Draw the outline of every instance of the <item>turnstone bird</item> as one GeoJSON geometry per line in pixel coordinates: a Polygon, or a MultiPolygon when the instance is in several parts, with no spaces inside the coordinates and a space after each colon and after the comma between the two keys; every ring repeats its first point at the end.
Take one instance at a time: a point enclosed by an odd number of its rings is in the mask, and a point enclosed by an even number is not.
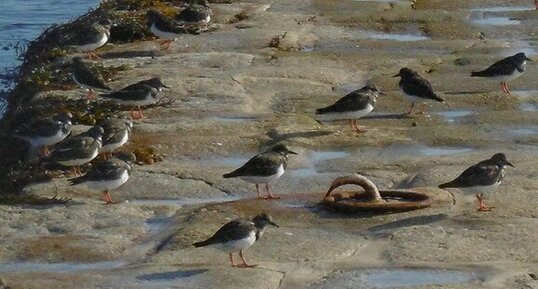
{"type": "Polygon", "coordinates": [[[124,184],[129,178],[132,167],[132,163],[137,160],[134,154],[122,152],[115,157],[107,160],[96,163],[85,175],[75,178],[70,179],[71,185],[84,185],[93,190],[98,190],[103,192],[103,198],[107,205],[114,203],[109,193],[109,191],[117,188],[124,184]]]}
{"type": "Polygon", "coordinates": [[[522,52],[503,59],[495,63],[486,69],[481,71],[471,73],[471,77],[485,77],[497,81],[501,81],[501,87],[502,91],[506,93],[510,93],[509,89],[506,82],[514,79],[522,75],[525,71],[527,61],[533,61],[522,52]]]}
{"type": "Polygon", "coordinates": [[[261,199],[277,199],[281,197],[272,194],[269,185],[269,183],[276,180],[283,175],[287,166],[288,158],[288,154],[298,154],[288,149],[287,145],[281,144],[277,144],[268,151],[259,154],[253,157],[241,167],[229,173],[223,175],[224,178],[235,178],[237,177],[247,182],[255,184],[258,196],[261,199]],[[262,197],[259,188],[259,184],[266,184],[266,188],[268,193],[268,197],[262,197]]]}
{"type": "Polygon", "coordinates": [[[78,135],[64,140],[56,145],[50,156],[50,159],[61,165],[69,167],[73,167],[73,172],[75,176],[79,176],[83,174],[80,170],[80,166],[90,162],[98,155],[102,145],[102,136],[104,132],[103,128],[99,126],[94,126],[84,133],[78,135]]]}
{"type": "Polygon", "coordinates": [[[24,140],[30,144],[34,148],[41,148],[41,152],[43,156],[48,156],[50,153],[48,146],[54,145],[65,139],[70,134],[72,125],[71,120],[73,116],[71,113],[62,113],[52,118],[45,118],[36,120],[23,125],[14,131],[14,136],[24,140]]]}
{"type": "Polygon", "coordinates": [[[178,24],[183,25],[189,26],[194,25],[206,25],[210,22],[211,18],[212,11],[207,0],[201,0],[202,4],[193,3],[189,5],[183,10],[178,14],[176,15],[175,20],[178,24]]]}
{"type": "Polygon", "coordinates": [[[94,58],[99,59],[101,58],[93,52],[95,50],[105,45],[110,37],[110,30],[112,26],[112,22],[107,19],[103,19],[96,22],[91,25],[86,27],[80,31],[79,30],[71,40],[75,46],[83,52],[87,53],[90,60],[94,58]]]}
{"type": "Polygon", "coordinates": [[[351,128],[354,132],[363,133],[367,131],[367,129],[357,126],[357,119],[368,115],[374,108],[379,94],[383,94],[378,87],[371,85],[367,85],[346,95],[333,104],[327,107],[318,109],[316,111],[317,118],[321,120],[342,120],[349,119],[351,128]]]}
{"type": "Polygon", "coordinates": [[[161,91],[165,88],[169,89],[170,87],[164,84],[161,79],[160,77],[153,77],[153,78],[145,80],[140,81],[136,83],[129,85],[121,90],[133,90],[142,88],[144,86],[149,86],[161,91]]]}
{"type": "Polygon", "coordinates": [[[408,68],[401,68],[398,74],[392,77],[401,77],[399,82],[399,86],[402,92],[412,103],[410,108],[407,114],[411,114],[415,103],[422,104],[420,109],[418,113],[424,113],[425,107],[425,102],[429,100],[434,100],[440,102],[444,102],[444,100],[435,94],[431,85],[427,80],[420,76],[417,72],[412,70],[408,68]]]}
{"type": "Polygon", "coordinates": [[[142,81],[128,86],[122,89],[106,94],[101,94],[102,97],[109,99],[119,104],[133,107],[132,108],[131,113],[133,119],[145,118],[140,107],[153,104],[157,101],[158,92],[164,88],[169,88],[163,84],[160,78],[153,78],[151,79],[142,81]],[[134,107],[138,107],[138,116],[135,116],[134,111],[134,107]]]}
{"type": "Polygon", "coordinates": [[[265,228],[269,225],[280,227],[275,223],[273,222],[272,217],[265,213],[263,213],[256,216],[251,220],[237,219],[229,222],[223,226],[210,238],[204,241],[199,242],[192,244],[196,247],[212,246],[229,253],[230,260],[232,267],[251,268],[258,265],[248,265],[243,255],[243,251],[251,246],[263,235],[265,228]],[[243,264],[235,264],[233,257],[233,252],[238,252],[243,264]]]}
{"type": "Polygon", "coordinates": [[[72,65],[72,79],[80,86],[88,89],[88,93],[86,97],[90,99],[95,97],[94,89],[111,90],[111,88],[106,85],[105,81],[99,72],[95,69],[83,62],[82,58],[78,57],[74,57],[72,65]]]}
{"type": "Polygon", "coordinates": [[[146,16],[148,20],[148,24],[150,25],[150,29],[153,34],[159,38],[164,40],[160,42],[161,50],[166,50],[170,48],[171,43],[177,40],[185,31],[183,27],[175,22],[174,20],[164,15],[155,9],[152,9],[147,12],[146,16]]]}
{"type": "Polygon", "coordinates": [[[471,193],[476,193],[476,197],[479,203],[478,211],[490,211],[495,207],[486,206],[483,202],[484,199],[483,192],[493,189],[499,185],[504,178],[504,170],[506,166],[510,166],[514,167],[507,159],[504,153],[497,153],[489,159],[480,162],[472,166],[467,169],[455,179],[447,183],[439,185],[439,188],[460,188],[465,191],[471,193]]]}
{"type": "Polygon", "coordinates": [[[124,145],[128,140],[130,136],[131,131],[133,124],[130,120],[117,118],[110,118],[100,123],[100,125],[104,130],[102,138],[103,144],[100,150],[104,157],[112,156],[112,152],[124,145]]]}

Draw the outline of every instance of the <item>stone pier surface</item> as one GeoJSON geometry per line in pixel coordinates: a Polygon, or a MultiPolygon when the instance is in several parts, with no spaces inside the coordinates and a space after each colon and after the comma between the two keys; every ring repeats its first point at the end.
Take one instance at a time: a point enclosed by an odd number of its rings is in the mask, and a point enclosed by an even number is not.
{"type": "MultiPolygon", "coordinates": [[[[532,1],[460,0],[379,1],[327,0],[256,0],[212,5],[215,30],[197,35],[183,35],[165,53],[152,41],[110,46],[100,51],[105,66],[129,65],[109,86],[117,88],[157,74],[172,88],[162,93],[174,101],[171,106],[146,109],[146,119],[135,121],[133,135],[165,156],[162,162],[135,167],[128,183],[111,193],[117,205],[104,206],[99,192],[68,186],[65,178],[28,186],[24,191],[42,196],[66,196],[74,199],[64,206],[0,206],[0,279],[10,288],[253,288],[465,288],[538,288],[538,179],[538,124],[536,118],[538,109],[537,64],[529,62],[526,74],[509,83],[513,94],[502,94],[498,82],[470,77],[470,72],[482,69],[502,58],[524,50],[529,58],[538,60],[538,11],[533,10],[532,1]],[[334,178],[356,172],[363,174],[381,188],[421,188],[450,201],[414,212],[383,215],[343,215],[318,205],[334,178]],[[194,248],[191,244],[211,236],[222,224],[239,217],[251,217],[261,212],[270,213],[280,228],[270,228],[244,255],[256,269],[230,268],[227,254],[210,248],[194,248]],[[299,155],[291,155],[288,170],[271,188],[284,198],[273,201],[255,200],[255,185],[221,176],[244,163],[251,156],[279,142],[284,142],[299,155]],[[497,209],[484,213],[476,212],[475,198],[458,190],[443,191],[435,187],[454,178],[465,168],[502,151],[516,167],[507,169],[505,181],[485,201],[497,209]],[[379,96],[374,113],[358,122],[369,129],[364,135],[352,132],[347,122],[320,124],[314,118],[314,109],[329,105],[348,92],[367,83],[378,85],[387,95],[379,96]],[[447,103],[430,103],[424,115],[402,116],[409,104],[399,91],[397,78],[392,78],[402,66],[412,68],[428,79],[447,103]],[[234,23],[228,21],[247,7],[251,13],[247,19],[234,23]],[[268,47],[273,37],[281,37],[277,47],[268,47]],[[138,57],[112,58],[116,55],[146,55],[138,57]]],[[[81,90],[52,92],[80,97],[81,90]]]]}

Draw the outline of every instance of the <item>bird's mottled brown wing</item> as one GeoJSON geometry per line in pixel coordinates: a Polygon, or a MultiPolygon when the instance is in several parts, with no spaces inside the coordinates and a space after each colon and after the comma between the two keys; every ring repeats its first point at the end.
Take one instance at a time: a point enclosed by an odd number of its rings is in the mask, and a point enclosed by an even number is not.
{"type": "Polygon", "coordinates": [[[248,237],[251,232],[256,230],[255,226],[253,222],[248,220],[237,219],[229,222],[220,228],[213,236],[206,240],[201,242],[193,244],[198,247],[204,246],[221,243],[225,243],[230,241],[242,239],[248,237]]]}
{"type": "Polygon", "coordinates": [[[437,96],[428,80],[425,79],[420,76],[416,75],[415,77],[408,79],[400,81],[400,85],[404,93],[422,98],[431,99],[439,101],[443,100],[437,96]]]}
{"type": "Polygon", "coordinates": [[[285,161],[284,157],[270,152],[266,152],[257,155],[253,157],[246,163],[241,167],[230,173],[225,175],[225,177],[255,176],[268,176],[273,175],[278,172],[278,168],[281,164],[285,165],[285,161]]]}
{"type": "Polygon", "coordinates": [[[356,91],[353,91],[340,99],[332,105],[327,107],[316,110],[316,114],[323,114],[333,112],[344,112],[361,110],[367,107],[368,103],[370,102],[370,98],[367,94],[356,91]]]}
{"type": "Polygon", "coordinates": [[[490,76],[505,75],[509,75],[513,73],[515,69],[518,69],[520,64],[515,60],[513,56],[511,56],[503,59],[493,64],[485,70],[476,72],[482,76],[490,76]]]}
{"type": "Polygon", "coordinates": [[[452,181],[448,183],[441,185],[443,187],[464,187],[483,186],[487,186],[492,185],[499,181],[502,176],[502,172],[500,168],[493,164],[477,164],[466,169],[462,174],[452,181]]]}

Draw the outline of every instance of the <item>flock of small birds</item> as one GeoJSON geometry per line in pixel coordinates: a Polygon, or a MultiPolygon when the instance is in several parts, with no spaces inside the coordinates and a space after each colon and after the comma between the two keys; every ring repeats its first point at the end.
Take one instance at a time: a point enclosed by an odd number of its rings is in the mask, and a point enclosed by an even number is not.
{"type": "MultiPolygon", "coordinates": [[[[71,71],[73,81],[89,91],[85,98],[89,100],[97,98],[95,91],[102,91],[99,97],[131,108],[130,118],[110,118],[82,133],[71,137],[71,113],[62,113],[50,118],[35,119],[15,129],[14,136],[24,140],[33,148],[41,151],[41,156],[71,169],[74,176],[69,182],[73,185],[83,185],[102,192],[106,204],[114,203],[108,191],[118,188],[128,180],[135,160],[134,154],[126,152],[113,153],[129,141],[134,121],[145,117],[141,108],[159,101],[159,92],[168,87],[157,77],[141,81],[123,88],[114,90],[109,87],[101,74],[79,56],[72,59],[71,71]],[[79,167],[92,162],[91,169],[84,174],[79,167]],[[101,160],[93,162],[101,154],[101,160]]],[[[225,224],[209,239],[195,243],[194,247],[214,246],[229,252],[231,265],[235,267],[253,267],[244,260],[243,251],[259,239],[268,225],[279,227],[266,213],[255,216],[252,220],[238,219],[225,224]],[[239,265],[234,262],[233,252],[238,252],[243,263],[239,265]]],[[[238,169],[223,175],[223,178],[237,178],[254,184],[259,199],[276,199],[281,198],[271,192],[269,184],[281,177],[285,172],[290,154],[297,154],[283,144],[277,144],[268,150],[254,156],[238,169]],[[266,185],[267,197],[261,194],[259,186],[266,185]]],[[[199,4],[192,4],[173,17],[168,17],[155,9],[149,10],[146,15],[150,29],[157,38],[160,49],[166,50],[189,28],[195,26],[202,30],[208,28],[212,13],[207,0],[199,4]]],[[[478,211],[491,211],[493,207],[485,205],[483,193],[499,185],[503,180],[505,166],[513,166],[502,152],[497,154],[468,168],[453,180],[438,187],[443,188],[458,188],[475,193],[479,204],[478,211]]],[[[365,133],[368,129],[357,126],[357,119],[366,116],[374,110],[379,96],[384,94],[376,85],[367,85],[346,95],[333,104],[316,110],[316,118],[321,121],[349,120],[351,128],[355,133],[365,133]]],[[[393,77],[400,77],[399,86],[402,93],[412,104],[406,114],[412,114],[415,104],[419,106],[419,113],[424,113],[427,101],[445,102],[443,98],[437,95],[429,81],[410,68],[404,67],[393,77]]],[[[472,77],[480,77],[500,81],[503,93],[511,93],[506,83],[524,74],[529,58],[521,52],[500,60],[484,70],[470,73],[472,77]]],[[[110,37],[111,21],[103,19],[87,27],[79,36],[74,38],[74,45],[91,60],[101,59],[94,51],[105,45],[110,37]]],[[[538,7],[538,0],[534,4],[538,7]]]]}

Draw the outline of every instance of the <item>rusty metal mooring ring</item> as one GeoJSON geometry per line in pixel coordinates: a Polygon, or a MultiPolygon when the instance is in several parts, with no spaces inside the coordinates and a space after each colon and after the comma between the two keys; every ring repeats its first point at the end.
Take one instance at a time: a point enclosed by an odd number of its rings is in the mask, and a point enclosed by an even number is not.
{"type": "Polygon", "coordinates": [[[398,212],[403,212],[425,208],[431,206],[432,200],[428,195],[412,191],[390,190],[379,191],[375,185],[370,180],[363,176],[358,174],[354,174],[348,176],[340,177],[334,180],[322,201],[325,206],[344,212],[373,212],[377,213],[398,212]],[[353,184],[361,186],[365,192],[356,192],[358,191],[336,193],[332,195],[330,194],[337,188],[349,184],[353,184]],[[396,202],[387,202],[387,199],[392,199],[396,202]]]}

